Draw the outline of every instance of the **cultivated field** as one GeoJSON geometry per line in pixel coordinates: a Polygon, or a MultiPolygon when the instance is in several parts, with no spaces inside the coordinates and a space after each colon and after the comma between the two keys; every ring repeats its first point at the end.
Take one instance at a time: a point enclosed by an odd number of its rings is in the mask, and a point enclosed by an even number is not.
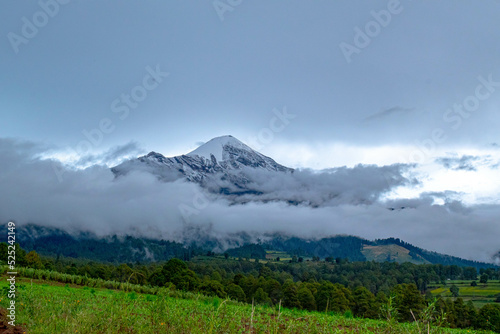
{"type": "Polygon", "coordinates": [[[447,281],[446,286],[440,285],[434,285],[430,286],[431,292],[434,296],[440,295],[443,297],[453,297],[450,291],[450,287],[454,284],[459,288],[459,295],[465,302],[472,300],[475,306],[479,308],[485,305],[485,304],[494,302],[499,295],[500,297],[500,282],[496,280],[494,281],[489,281],[485,284],[479,283],[478,279],[476,287],[471,286],[471,281],[458,280],[456,281],[447,281]]]}
{"type": "MultiPolygon", "coordinates": [[[[98,288],[82,287],[49,281],[24,279],[19,278],[19,292],[17,300],[17,324],[21,324],[30,334],[65,333],[207,333],[399,333],[427,333],[427,328],[413,324],[401,324],[347,317],[340,315],[301,311],[249,305],[190,293],[161,290],[158,295],[143,294],[98,288]]],[[[487,333],[479,331],[431,328],[430,333],[487,333]]],[[[3,295],[0,304],[4,309],[7,305],[8,300],[3,295]]],[[[7,285],[6,278],[2,277],[0,288],[4,289],[7,285]]]]}

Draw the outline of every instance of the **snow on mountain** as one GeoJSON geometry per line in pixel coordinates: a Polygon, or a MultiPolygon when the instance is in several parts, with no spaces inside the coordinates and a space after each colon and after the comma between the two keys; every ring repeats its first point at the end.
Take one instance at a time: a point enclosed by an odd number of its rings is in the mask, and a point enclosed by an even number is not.
{"type": "Polygon", "coordinates": [[[254,152],[260,154],[254,151],[249,147],[237,139],[230,135],[213,138],[193,151],[186,155],[191,156],[197,155],[211,160],[211,154],[219,161],[227,160],[229,158],[227,152],[223,147],[231,147],[236,148],[250,152],[254,152]]]}
{"type": "Polygon", "coordinates": [[[150,172],[166,182],[181,178],[185,178],[190,181],[206,184],[210,180],[222,180],[231,187],[242,191],[246,189],[245,185],[252,181],[245,173],[246,168],[271,172],[292,172],[293,169],[280,165],[270,158],[252,149],[234,137],[229,135],[214,138],[188,154],[168,158],[159,153],[152,152],[137,159],[129,160],[111,169],[117,176],[125,174],[135,170],[150,172]]]}

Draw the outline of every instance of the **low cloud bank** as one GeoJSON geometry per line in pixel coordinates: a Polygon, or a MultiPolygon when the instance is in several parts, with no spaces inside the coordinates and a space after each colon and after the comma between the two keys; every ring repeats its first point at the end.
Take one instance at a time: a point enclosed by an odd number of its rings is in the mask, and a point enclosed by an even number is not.
{"type": "MultiPolygon", "coordinates": [[[[217,195],[206,191],[195,184],[182,181],[162,182],[147,172],[139,171],[116,178],[106,165],[96,165],[82,170],[69,168],[57,161],[40,158],[49,148],[37,144],[10,139],[0,139],[0,190],[0,222],[14,220],[20,225],[30,223],[73,231],[91,231],[101,236],[113,234],[127,234],[184,241],[204,236],[233,239],[242,234],[256,236],[278,232],[306,238],[318,238],[339,234],[350,234],[370,239],[392,237],[397,237],[423,248],[475,260],[492,261],[499,248],[500,226],[497,222],[500,212],[500,205],[464,206],[453,193],[427,193],[416,199],[400,199],[382,202],[382,195],[395,187],[415,184],[419,181],[407,176],[410,165],[344,167],[321,172],[301,171],[272,178],[267,174],[253,175],[253,187],[263,192],[256,202],[257,195],[248,194],[236,197],[217,195]],[[444,205],[433,205],[435,197],[444,198],[444,205]],[[64,177],[59,179],[55,170],[64,171],[64,177]],[[301,204],[290,205],[294,201],[301,204]]],[[[114,151],[113,159],[119,159],[116,152],[129,153],[127,149],[114,151]]],[[[138,149],[133,145],[129,145],[130,150],[138,149]]]]}

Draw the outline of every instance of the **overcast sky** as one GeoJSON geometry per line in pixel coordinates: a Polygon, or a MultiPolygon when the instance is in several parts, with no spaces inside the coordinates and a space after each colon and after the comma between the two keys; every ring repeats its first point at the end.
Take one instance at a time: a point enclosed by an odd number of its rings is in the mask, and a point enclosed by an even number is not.
{"type": "Polygon", "coordinates": [[[421,185],[396,189],[387,198],[419,197],[424,192],[457,192],[464,203],[498,205],[500,190],[500,28],[500,0],[473,1],[457,0],[429,1],[297,1],[239,0],[175,1],[83,1],[55,0],[27,1],[5,0],[0,3],[0,137],[36,143],[39,153],[65,159],[74,155],[98,157],[104,163],[105,152],[135,156],[155,150],[169,156],[187,153],[213,137],[230,134],[283,164],[291,167],[319,169],[367,164],[417,163],[413,172],[421,185]]]}
{"type": "MultiPolygon", "coordinates": [[[[42,8],[38,2],[7,0],[0,3],[0,109],[2,113],[1,136],[20,137],[75,148],[85,137],[81,131],[97,128],[101,119],[110,118],[116,126],[94,150],[100,150],[135,140],[148,151],[153,150],[169,155],[185,153],[198,142],[229,133],[246,142],[268,126],[275,108],[297,116],[261,150],[269,154],[288,147],[281,157],[286,163],[298,165],[304,162],[293,150],[294,145],[304,145],[312,151],[337,144],[356,146],[407,145],[429,138],[433,129],[439,127],[446,131],[447,141],[439,146],[483,148],[500,141],[498,107],[500,100],[500,84],[456,130],[451,127],[459,121],[445,122],[443,116],[447,109],[474,94],[480,76],[500,82],[500,31],[499,26],[500,2],[492,0],[478,1],[400,1],[398,6],[392,1],[245,1],[230,7],[227,0],[217,1],[62,1],[53,17],[38,15],[42,8]],[[154,70],[158,64],[161,71],[170,73],[122,120],[112,109],[111,103],[142,83],[148,66],[154,70]],[[40,26],[34,34],[23,18],[40,26]],[[368,40],[357,37],[358,29],[368,33],[368,40]],[[382,14],[390,10],[390,18],[382,14]]],[[[334,162],[339,165],[353,162],[347,157],[334,162]]]]}

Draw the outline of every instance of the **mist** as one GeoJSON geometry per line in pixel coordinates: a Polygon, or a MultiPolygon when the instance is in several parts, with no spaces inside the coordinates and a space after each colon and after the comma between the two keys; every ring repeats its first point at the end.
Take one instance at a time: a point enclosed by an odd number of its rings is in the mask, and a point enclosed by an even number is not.
{"type": "MultiPolygon", "coordinates": [[[[500,215],[500,204],[466,206],[450,193],[424,193],[419,198],[384,200],[382,196],[396,187],[417,185],[420,181],[410,176],[412,166],[400,164],[388,166],[360,165],[350,168],[344,167],[323,171],[301,170],[273,177],[269,174],[255,175],[252,187],[260,191],[261,195],[249,194],[236,197],[215,194],[196,184],[180,180],[165,182],[145,171],[136,171],[117,178],[106,164],[97,164],[83,169],[65,165],[58,160],[41,158],[54,148],[31,142],[0,138],[0,219],[3,223],[13,220],[19,225],[33,224],[64,229],[69,232],[89,231],[99,236],[118,235],[130,235],[181,241],[193,240],[202,235],[234,243],[244,234],[257,238],[275,233],[314,239],[340,234],[360,236],[368,239],[396,237],[423,248],[468,259],[491,262],[500,248],[498,241],[500,226],[495,222],[500,215]],[[444,205],[435,205],[435,197],[443,198],[444,205]]],[[[126,156],[139,150],[130,144],[112,150],[113,161],[119,159],[118,154],[126,156]]]]}

